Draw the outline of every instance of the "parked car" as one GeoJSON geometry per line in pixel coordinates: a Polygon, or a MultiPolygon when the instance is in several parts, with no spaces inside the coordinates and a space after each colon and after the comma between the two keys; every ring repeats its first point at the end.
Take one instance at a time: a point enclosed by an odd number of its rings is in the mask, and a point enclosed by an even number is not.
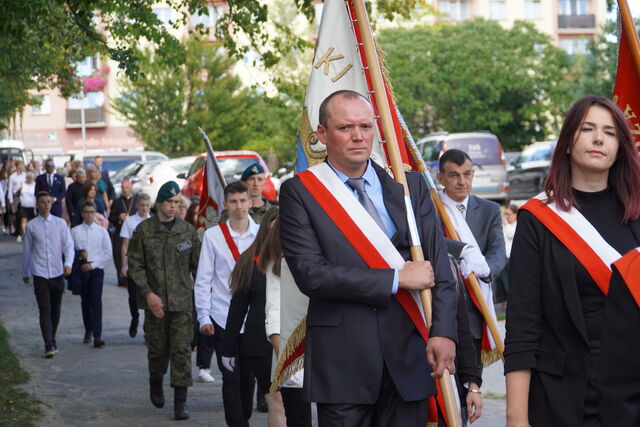
{"type": "Polygon", "coordinates": [[[532,197],[539,193],[543,190],[544,183],[548,175],[552,156],[556,145],[556,141],[546,141],[542,142],[537,142],[526,147],[518,158],[513,163],[513,170],[508,172],[509,186],[508,197],[510,200],[517,199],[527,199],[532,197]]]}
{"type": "MultiPolygon", "coordinates": [[[[224,176],[227,183],[239,180],[243,171],[249,166],[257,161],[261,164],[265,171],[266,181],[263,191],[264,197],[270,200],[276,200],[277,194],[274,184],[271,178],[271,174],[266,164],[260,155],[253,151],[241,150],[235,151],[218,151],[214,153],[221,171],[224,176]]],[[[187,174],[182,177],[187,179],[181,192],[187,197],[202,195],[204,167],[206,161],[207,153],[202,153],[196,158],[187,174]]]]}
{"type": "Polygon", "coordinates": [[[73,153],[73,160],[82,160],[85,167],[90,163],[94,163],[97,156],[101,156],[103,160],[103,164],[102,168],[108,171],[111,178],[119,171],[131,164],[137,161],[143,162],[152,161],[164,161],[169,160],[169,157],[162,153],[153,151],[122,151],[120,152],[95,152],[85,153],[81,152],[77,153],[73,153]]]}
{"type": "Polygon", "coordinates": [[[439,160],[443,153],[450,149],[458,149],[467,153],[472,160],[475,170],[472,193],[482,198],[502,201],[507,198],[508,184],[505,158],[502,146],[497,136],[489,132],[482,132],[457,133],[439,132],[431,134],[416,142],[426,164],[430,167],[430,173],[435,183],[437,183],[436,176],[439,170],[439,160]]]}
{"type": "Polygon", "coordinates": [[[137,161],[127,166],[115,174],[112,179],[116,190],[116,196],[119,197],[121,189],[120,184],[125,177],[132,181],[134,192],[141,191],[148,194],[151,198],[151,202],[154,203],[158,192],[161,186],[165,183],[171,180],[175,181],[180,187],[184,186],[185,178],[177,178],[188,171],[196,157],[190,156],[164,161],[157,160],[144,162],[137,161]]]}

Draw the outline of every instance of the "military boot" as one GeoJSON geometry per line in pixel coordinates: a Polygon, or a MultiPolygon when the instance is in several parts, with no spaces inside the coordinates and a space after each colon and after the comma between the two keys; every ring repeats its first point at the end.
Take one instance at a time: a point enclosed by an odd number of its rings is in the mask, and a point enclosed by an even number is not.
{"type": "Polygon", "coordinates": [[[185,420],[190,418],[190,415],[187,409],[186,403],[187,395],[187,387],[174,387],[174,414],[176,420],[185,420]]]}
{"type": "Polygon", "coordinates": [[[150,399],[153,405],[158,408],[164,408],[165,400],[163,390],[163,378],[157,379],[151,378],[149,379],[150,387],[150,399]]]}

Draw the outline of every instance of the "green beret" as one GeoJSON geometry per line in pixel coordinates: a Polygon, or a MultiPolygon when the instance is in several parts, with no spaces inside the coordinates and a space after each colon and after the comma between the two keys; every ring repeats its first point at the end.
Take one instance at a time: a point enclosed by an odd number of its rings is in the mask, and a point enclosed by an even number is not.
{"type": "Polygon", "coordinates": [[[177,183],[173,181],[169,181],[162,185],[158,192],[157,199],[156,197],[156,202],[159,203],[164,201],[179,194],[180,194],[180,189],[177,183]]]}
{"type": "Polygon", "coordinates": [[[242,174],[240,179],[243,181],[247,180],[250,176],[262,173],[264,173],[264,168],[257,162],[255,162],[245,169],[242,174]]]}

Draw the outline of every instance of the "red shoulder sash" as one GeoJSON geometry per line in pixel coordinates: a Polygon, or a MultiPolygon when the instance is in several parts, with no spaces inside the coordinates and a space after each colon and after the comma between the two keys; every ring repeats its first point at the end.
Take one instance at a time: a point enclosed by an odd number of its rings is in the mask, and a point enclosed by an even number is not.
{"type": "Polygon", "coordinates": [[[620,274],[623,280],[637,304],[640,308],[640,248],[636,248],[626,254],[620,259],[613,264],[620,274]]]}
{"type": "Polygon", "coordinates": [[[222,233],[228,246],[236,263],[240,255],[239,249],[238,248],[230,233],[229,228],[226,223],[227,222],[223,222],[219,224],[222,233]]]}

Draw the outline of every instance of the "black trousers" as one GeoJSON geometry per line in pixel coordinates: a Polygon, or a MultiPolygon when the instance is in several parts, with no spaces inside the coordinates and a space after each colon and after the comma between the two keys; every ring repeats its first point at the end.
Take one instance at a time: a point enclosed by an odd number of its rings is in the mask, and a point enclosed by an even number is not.
{"type": "Polygon", "coordinates": [[[34,275],[34,290],[39,310],[39,319],[40,327],[45,346],[45,351],[49,350],[56,345],[55,339],[60,317],[60,312],[62,297],[64,290],[64,283],[63,276],[48,279],[34,275]]]}
{"type": "Polygon", "coordinates": [[[426,425],[428,413],[428,400],[406,402],[401,398],[385,365],[383,371],[383,375],[380,393],[376,403],[370,404],[331,404],[317,403],[319,427],[359,427],[368,426],[383,427],[387,426],[422,427],[426,425]]]}
{"type": "Polygon", "coordinates": [[[137,288],[135,282],[127,275],[127,281],[128,301],[130,312],[132,319],[139,319],[139,313],[137,303],[137,288]]]}
{"type": "Polygon", "coordinates": [[[126,277],[121,274],[122,266],[121,247],[122,249],[122,239],[119,235],[121,229],[116,228],[115,234],[112,240],[112,253],[117,275],[118,285],[122,287],[128,286],[128,282],[126,277]]]}
{"type": "Polygon", "coordinates": [[[231,427],[248,427],[252,411],[255,382],[253,372],[246,357],[236,356],[236,365],[234,371],[227,370],[222,364],[222,348],[224,336],[224,329],[214,322],[215,333],[214,336],[214,343],[217,362],[219,369],[222,374],[223,383],[222,388],[223,404],[227,425],[231,427]]]}
{"type": "Polygon", "coordinates": [[[210,369],[212,357],[215,350],[215,335],[213,336],[204,335],[200,333],[199,328],[195,337],[197,347],[196,358],[196,364],[199,369],[210,369]]]}
{"type": "Polygon", "coordinates": [[[102,329],[102,297],[104,277],[104,269],[94,269],[87,272],[82,273],[81,302],[83,321],[86,333],[92,333],[94,337],[101,337],[102,329]]]}
{"type": "Polygon", "coordinates": [[[287,427],[311,427],[312,423],[311,402],[305,401],[303,388],[297,388],[281,387],[280,391],[282,398],[285,411],[287,427]]]}

